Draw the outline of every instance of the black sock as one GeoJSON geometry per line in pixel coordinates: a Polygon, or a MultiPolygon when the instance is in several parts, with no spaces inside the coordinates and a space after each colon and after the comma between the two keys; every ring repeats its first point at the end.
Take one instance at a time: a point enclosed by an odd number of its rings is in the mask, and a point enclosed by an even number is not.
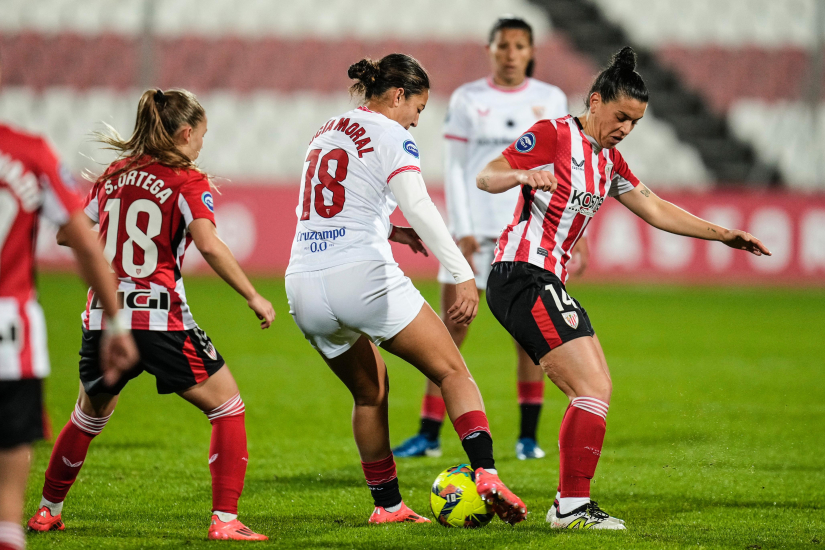
{"type": "Polygon", "coordinates": [[[520,404],[521,416],[521,430],[519,438],[528,438],[536,440],[536,435],[539,418],[541,412],[542,406],[541,404],[520,404]]]}
{"type": "Polygon", "coordinates": [[[397,477],[385,483],[378,485],[368,485],[376,506],[384,507],[385,508],[394,506],[398,504],[402,501],[402,497],[400,493],[399,486],[397,477]]]}
{"type": "Polygon", "coordinates": [[[442,422],[426,418],[421,418],[421,422],[419,434],[425,436],[430,441],[438,441],[442,422]]]}
{"type": "Polygon", "coordinates": [[[479,468],[490,469],[496,468],[493,456],[493,442],[490,434],[485,431],[478,431],[470,434],[462,440],[462,445],[467,455],[470,460],[472,469],[475,470],[479,468]]]}

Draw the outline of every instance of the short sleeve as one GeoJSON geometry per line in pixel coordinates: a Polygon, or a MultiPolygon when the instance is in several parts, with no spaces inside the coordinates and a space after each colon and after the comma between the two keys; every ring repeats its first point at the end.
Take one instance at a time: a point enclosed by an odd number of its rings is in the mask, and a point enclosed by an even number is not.
{"type": "Polygon", "coordinates": [[[83,203],[78,187],[69,169],[61,163],[54,151],[45,141],[41,141],[42,147],[42,152],[38,159],[39,179],[43,193],[43,199],[41,209],[41,215],[56,225],[61,226],[65,225],[73,214],[82,209],[83,203]]]}
{"type": "Polygon", "coordinates": [[[104,178],[102,178],[92,186],[84,202],[84,213],[95,223],[99,223],[99,203],[98,194],[100,186],[100,181],[104,178]]]}
{"type": "Polygon", "coordinates": [[[452,93],[444,125],[444,135],[445,139],[467,142],[472,134],[472,119],[469,114],[468,109],[468,103],[460,89],[452,93]]]}
{"type": "Polygon", "coordinates": [[[204,175],[196,172],[192,172],[192,178],[183,185],[178,196],[178,205],[187,227],[196,219],[207,219],[215,224],[213,196],[211,187],[208,178],[204,175]]]}
{"type": "Polygon", "coordinates": [[[386,132],[381,137],[379,143],[379,157],[384,178],[387,184],[398,174],[410,171],[420,172],[420,155],[416,144],[411,134],[399,127],[400,131],[392,130],[386,132]]]}
{"type": "Polygon", "coordinates": [[[550,120],[541,120],[536,123],[513,143],[502,153],[512,168],[518,169],[529,170],[548,165],[553,163],[555,159],[557,135],[556,128],[550,120]]]}
{"type": "Polygon", "coordinates": [[[640,182],[632,172],[624,159],[617,149],[613,149],[611,156],[613,157],[613,174],[608,195],[612,197],[616,197],[634,189],[640,182]]]}

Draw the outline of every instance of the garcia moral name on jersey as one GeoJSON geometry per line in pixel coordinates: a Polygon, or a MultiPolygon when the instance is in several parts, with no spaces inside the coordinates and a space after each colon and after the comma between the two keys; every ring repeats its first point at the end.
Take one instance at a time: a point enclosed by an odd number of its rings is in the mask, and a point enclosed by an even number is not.
{"type": "Polygon", "coordinates": [[[118,178],[117,183],[113,184],[111,179],[106,180],[104,187],[106,193],[111,194],[116,189],[129,185],[133,185],[147,190],[154,195],[158,202],[162,204],[174,193],[170,188],[165,188],[165,181],[157,179],[155,175],[142,171],[133,170],[121,174],[118,178]]]}
{"type": "Polygon", "coordinates": [[[337,119],[332,119],[319,129],[310,142],[311,143],[319,136],[331,130],[339,131],[350,137],[357,149],[359,158],[362,158],[364,154],[375,151],[373,147],[366,148],[372,139],[368,136],[361,139],[367,131],[356,122],[350,123],[350,118],[342,118],[336,122],[337,119]]]}

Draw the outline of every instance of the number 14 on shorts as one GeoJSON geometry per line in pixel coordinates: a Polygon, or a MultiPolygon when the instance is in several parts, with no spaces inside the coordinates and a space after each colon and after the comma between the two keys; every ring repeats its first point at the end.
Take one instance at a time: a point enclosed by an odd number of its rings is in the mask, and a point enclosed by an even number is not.
{"type": "Polygon", "coordinates": [[[561,313],[564,320],[571,328],[575,329],[578,327],[579,321],[578,315],[576,311],[565,311],[565,305],[577,309],[578,307],[574,300],[568,295],[564,289],[561,289],[561,299],[559,296],[553,284],[547,284],[544,289],[549,291],[559,312],[561,313]]]}

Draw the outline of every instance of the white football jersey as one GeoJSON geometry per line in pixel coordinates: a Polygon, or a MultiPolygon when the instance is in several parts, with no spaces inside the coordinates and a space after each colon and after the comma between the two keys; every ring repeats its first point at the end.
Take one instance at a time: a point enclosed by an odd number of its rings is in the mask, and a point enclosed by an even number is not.
{"type": "Polygon", "coordinates": [[[521,87],[513,89],[502,88],[494,84],[491,78],[483,78],[461,86],[452,95],[444,128],[444,138],[467,143],[467,154],[462,170],[451,172],[448,146],[445,175],[445,188],[451,233],[457,238],[472,235],[484,238],[497,238],[509,223],[519,195],[517,187],[500,194],[491,194],[478,189],[475,180],[478,173],[538,120],[559,118],[568,114],[567,96],[557,87],[528,77],[521,87]]]}
{"type": "Polygon", "coordinates": [[[395,263],[388,239],[391,225],[389,217],[396,207],[396,201],[388,185],[389,181],[399,173],[410,171],[420,172],[419,153],[412,135],[397,122],[362,106],[329,120],[322,126],[310,142],[305,162],[296,214],[298,218],[287,274],[318,270],[353,262],[373,260],[395,263]]]}

